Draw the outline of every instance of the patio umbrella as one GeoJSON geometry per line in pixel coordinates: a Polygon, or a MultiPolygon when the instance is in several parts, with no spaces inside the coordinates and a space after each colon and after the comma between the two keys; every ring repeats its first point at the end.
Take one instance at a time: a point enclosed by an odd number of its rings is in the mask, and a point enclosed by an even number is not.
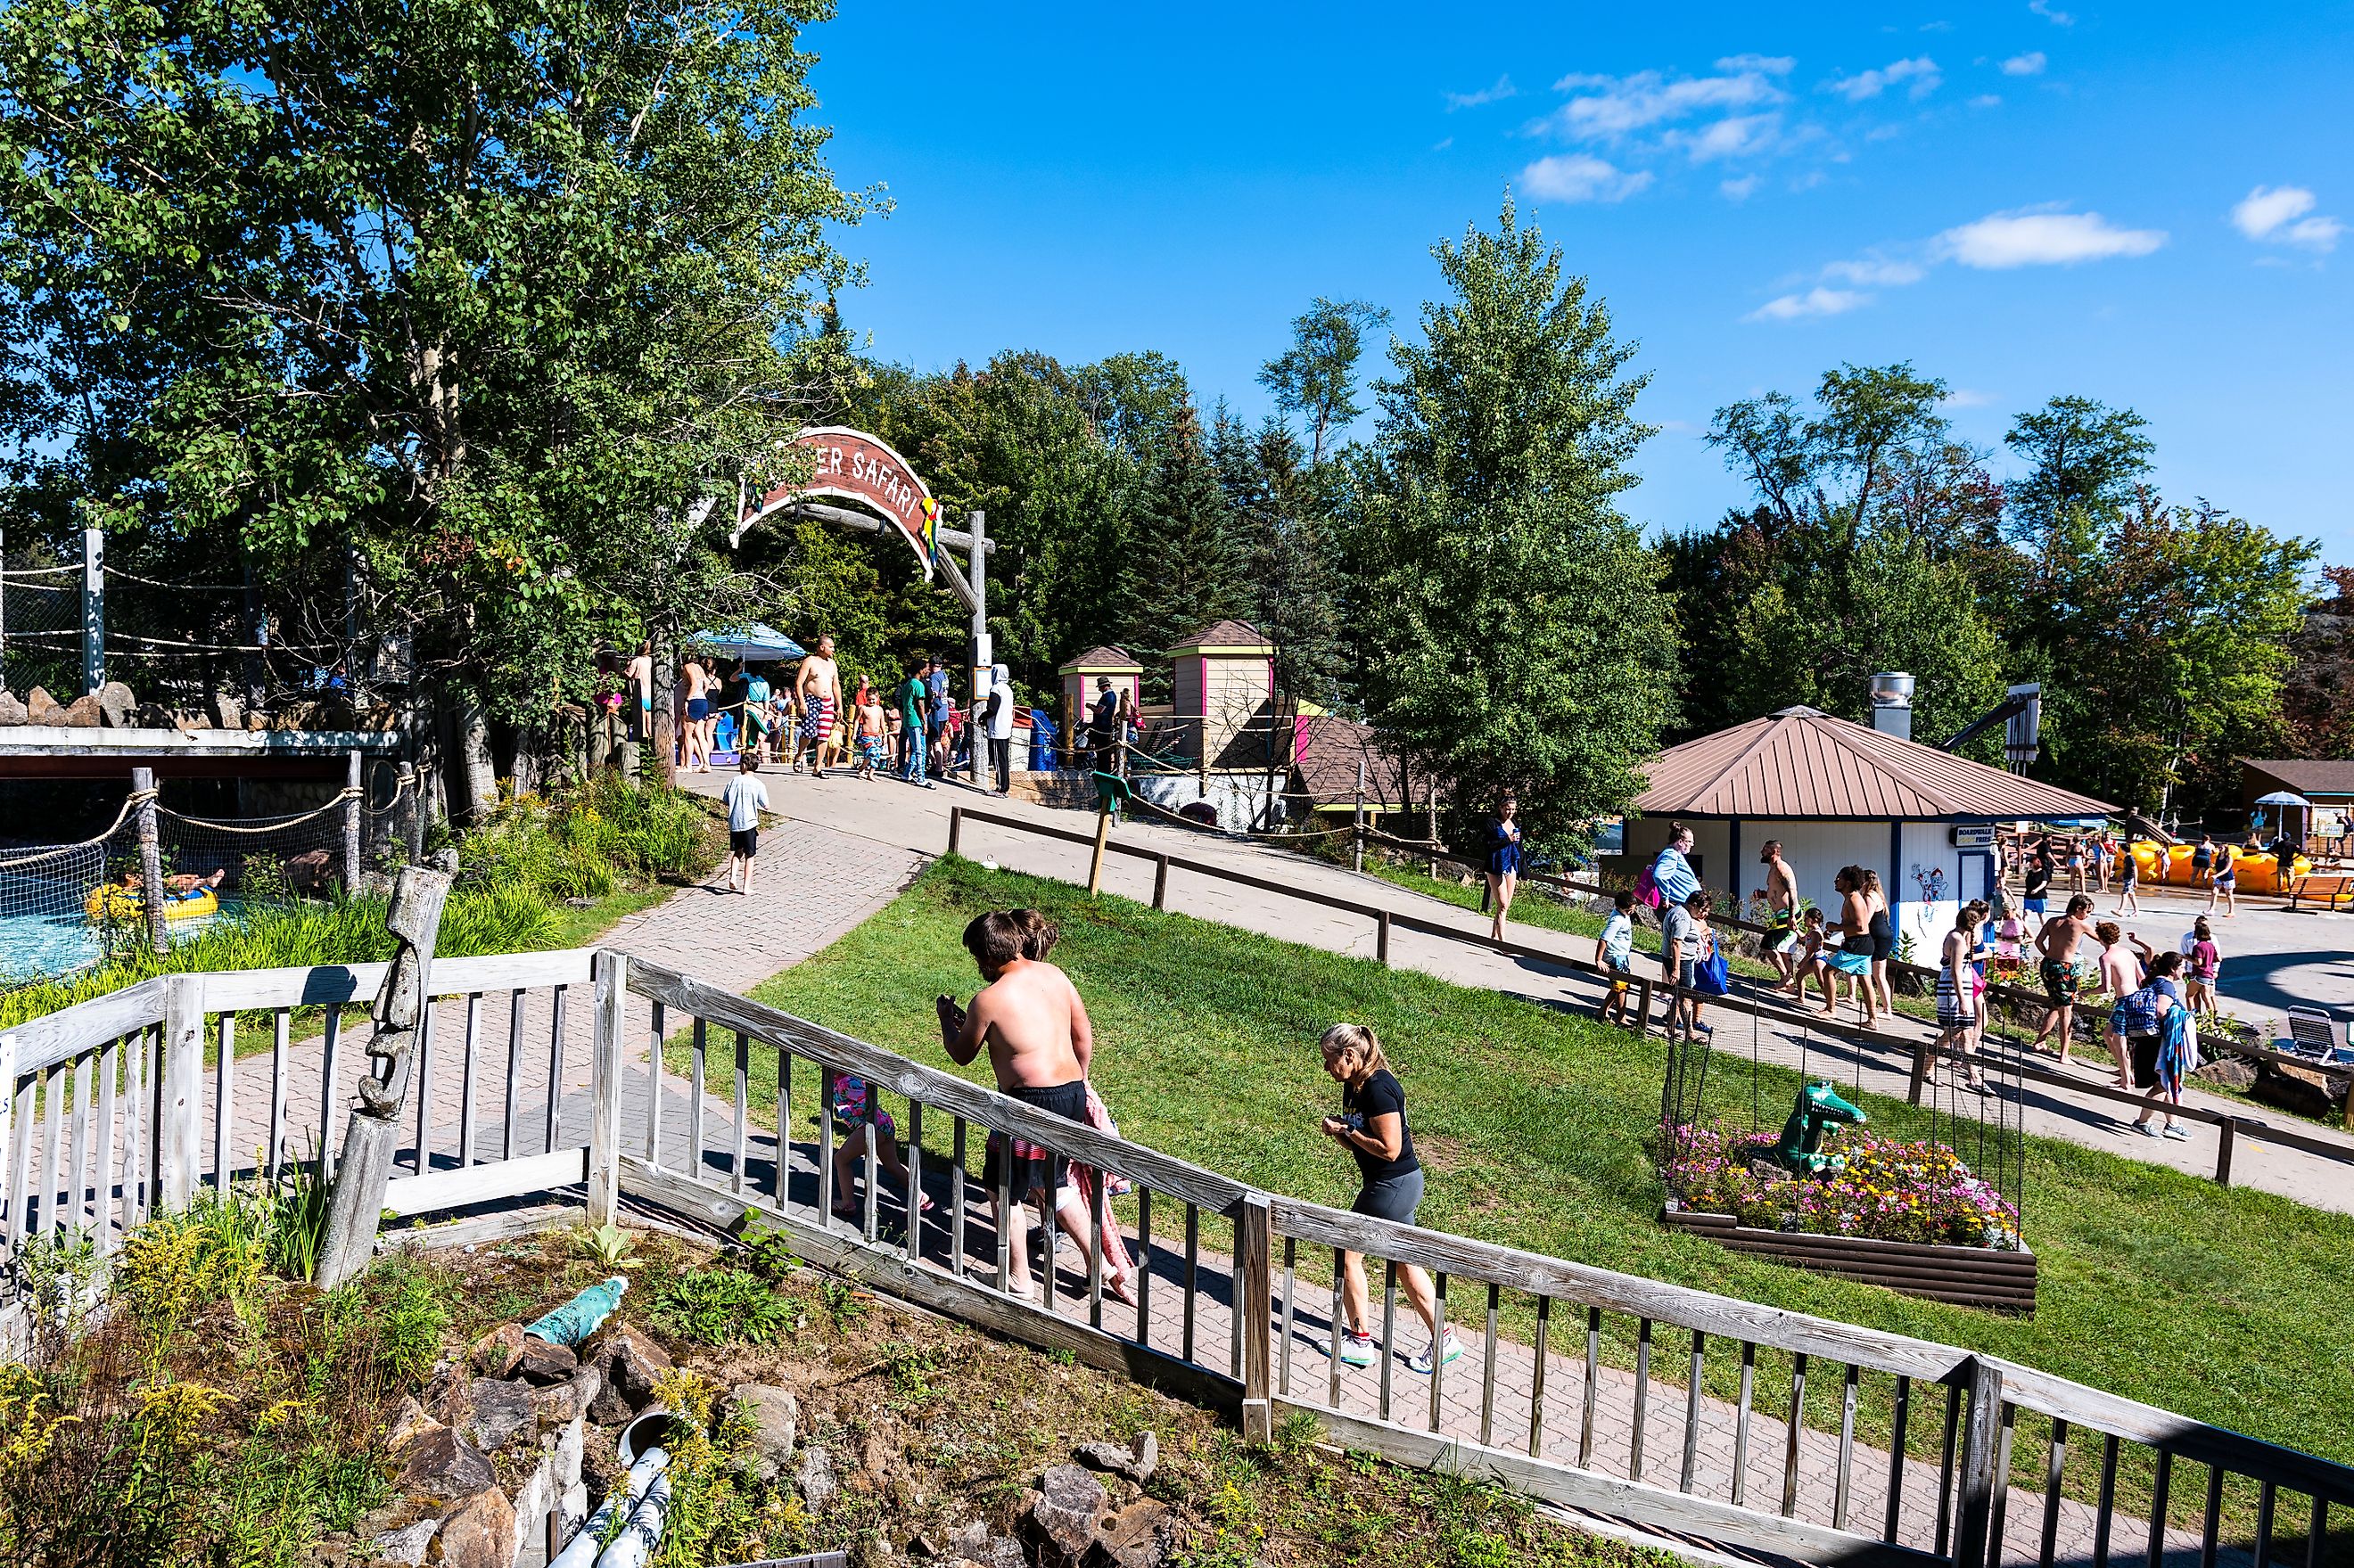
{"type": "Polygon", "coordinates": [[[806,651],[792,639],[762,623],[756,622],[725,631],[704,630],[693,633],[688,641],[710,647],[714,652],[725,655],[732,653],[737,662],[780,662],[802,659],[806,651]]]}
{"type": "Polygon", "coordinates": [[[2256,805],[2284,808],[2283,827],[2285,831],[2285,810],[2289,807],[2301,808],[2310,814],[2311,803],[2307,799],[2287,790],[2277,790],[2257,798],[2256,805]]]}

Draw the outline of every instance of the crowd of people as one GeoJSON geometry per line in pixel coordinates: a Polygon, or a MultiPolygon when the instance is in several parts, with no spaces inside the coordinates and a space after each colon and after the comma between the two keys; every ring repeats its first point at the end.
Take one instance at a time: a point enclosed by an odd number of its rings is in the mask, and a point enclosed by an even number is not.
{"type": "MultiPolygon", "coordinates": [[[[1035,909],[991,910],[971,919],[961,937],[983,983],[967,1004],[943,993],[935,1000],[942,1050],[960,1067],[987,1055],[998,1091],[1037,1111],[1118,1137],[1118,1128],[1093,1082],[1097,1045],[1085,1001],[1068,974],[1050,960],[1059,930],[1035,909]]],[[[1008,1288],[1018,1297],[1034,1293],[1031,1210],[1042,1240],[1050,1225],[1073,1242],[1081,1269],[1099,1261],[1106,1293],[1136,1305],[1140,1266],[1129,1251],[1108,1200],[1128,1189],[1124,1180],[1029,1139],[991,1132],[985,1148],[982,1182],[1005,1251],[1008,1288]]],[[[1402,1224],[1414,1224],[1426,1181],[1408,1124],[1404,1089],[1372,1028],[1342,1022],[1326,1030],[1318,1044],[1323,1070],[1341,1090],[1339,1109],[1320,1119],[1320,1130],[1352,1157],[1360,1187],[1351,1212],[1402,1224]]],[[[840,1143],[832,1160],[832,1211],[849,1220],[863,1214],[860,1186],[868,1151],[916,1213],[929,1212],[933,1201],[911,1187],[892,1118],[866,1079],[837,1073],[828,1093],[840,1143]]],[[[1371,1366],[1380,1352],[1373,1331],[1363,1257],[1351,1252],[1343,1255],[1337,1356],[1348,1366],[1371,1366]]],[[[1416,1266],[1401,1264],[1397,1274],[1408,1304],[1428,1330],[1427,1343],[1405,1363],[1425,1375],[1463,1353],[1458,1337],[1443,1328],[1431,1276],[1416,1266]]]]}
{"type": "MultiPolygon", "coordinates": [[[[2006,885],[1998,880],[1990,897],[1962,903],[1939,949],[1935,989],[1940,1055],[1959,1064],[1967,1089],[1989,1094],[1978,1059],[1987,1021],[1989,976],[2031,954],[2048,1007],[2032,1044],[2069,1063],[2076,1008],[2090,995],[2110,999],[2102,1031],[2120,1089],[2145,1089],[2150,1102],[2135,1126],[2150,1137],[2183,1138],[2172,1114],[2185,1076],[2197,1066],[2197,1020],[2215,1017],[2222,955],[2211,916],[2216,897],[2230,898],[2230,852],[2209,861],[2210,904],[2170,950],[2159,952],[2115,920],[2096,920],[2093,895],[2076,892],[2057,916],[2046,913],[2061,855],[2049,837],[2034,842],[2022,863],[2022,895],[2015,909],[2006,885]],[[2154,1108],[2166,1107],[2163,1130],[2150,1125],[2154,1108]],[[2087,964],[2079,954],[2095,947],[2099,960],[2087,964]]],[[[1759,849],[1763,885],[1750,895],[1765,915],[1759,953],[1778,977],[1774,993],[1802,1003],[1810,984],[1819,990],[1822,1016],[1838,1016],[1843,982],[1866,1028],[1896,1011],[1889,968],[1897,948],[1889,899],[1877,871],[1850,864],[1835,874],[1836,915],[1805,904],[1780,841],[1769,841],[1759,849]]],[[[1668,1012],[1668,1028],[1706,1040],[1713,1032],[1702,1017],[1706,996],[1724,990],[1709,973],[1720,938],[1710,923],[1712,901],[1691,867],[1692,831],[1671,822],[1667,842],[1630,890],[1618,893],[1597,942],[1601,964],[1612,980],[1600,1011],[1603,1020],[1630,1025],[1635,906],[1646,902],[1659,911],[1661,979],[1676,991],[1668,1012]]],[[[2137,913],[2137,876],[2120,867],[2115,882],[2119,918],[2137,913]]],[[[2105,890],[2107,866],[2095,855],[2091,864],[2105,890]]]]}

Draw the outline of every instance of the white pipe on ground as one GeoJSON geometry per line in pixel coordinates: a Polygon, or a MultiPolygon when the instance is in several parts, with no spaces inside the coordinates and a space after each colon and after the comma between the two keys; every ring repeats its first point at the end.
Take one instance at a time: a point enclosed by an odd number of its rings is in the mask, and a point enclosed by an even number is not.
{"type": "Polygon", "coordinates": [[[599,1561],[601,1537],[616,1517],[632,1512],[638,1500],[661,1480],[667,1499],[669,1483],[662,1476],[669,1462],[669,1455],[661,1448],[652,1448],[631,1467],[622,1485],[614,1489],[558,1555],[548,1564],[548,1568],[590,1568],[599,1561]]]}
{"type": "Polygon", "coordinates": [[[596,1561],[595,1568],[642,1568],[652,1558],[661,1540],[672,1495],[672,1485],[666,1473],[656,1476],[631,1513],[621,1532],[596,1561]]]}

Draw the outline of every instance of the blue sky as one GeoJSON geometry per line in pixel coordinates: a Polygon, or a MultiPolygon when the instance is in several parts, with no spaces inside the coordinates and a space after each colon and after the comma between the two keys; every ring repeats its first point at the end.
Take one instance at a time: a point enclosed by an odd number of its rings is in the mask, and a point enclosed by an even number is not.
{"type": "Polygon", "coordinates": [[[1200,397],[1265,410],[1255,375],[1310,296],[1361,297],[1391,307],[1406,332],[1437,282],[1428,246],[1493,217],[1507,185],[1605,299],[1653,381],[1639,411],[1664,430],[1642,450],[1628,511],[1653,529],[1707,524],[1742,494],[1698,436],[1717,406],[1774,387],[1803,393],[1833,364],[1909,361],[1953,386],[1951,414],[1965,438],[1995,449],[2013,413],[2064,391],[2134,407],[2149,418],[2168,494],[2209,497],[2276,530],[2320,539],[2327,560],[2354,562],[2354,302],[2346,281],[2354,264],[2354,5],[2115,7],[2062,0],[1976,5],[1759,6],[948,6],[851,1],[811,37],[839,177],[887,186],[894,212],[843,237],[871,274],[845,313],[884,355],[928,369],[1023,346],[1076,361],[1153,347],[1182,362],[1200,397]]]}

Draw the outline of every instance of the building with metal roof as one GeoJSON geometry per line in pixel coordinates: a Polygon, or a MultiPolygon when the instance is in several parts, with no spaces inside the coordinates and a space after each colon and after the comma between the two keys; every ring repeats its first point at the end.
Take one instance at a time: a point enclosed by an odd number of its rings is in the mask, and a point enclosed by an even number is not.
{"type": "Polygon", "coordinates": [[[1834,910],[1833,877],[1850,863],[1879,872],[1901,937],[1910,937],[1919,961],[1929,961],[1962,900],[1989,895],[1996,873],[1994,831],[1999,824],[2038,823],[2057,827],[2103,824],[2114,810],[2111,804],[1803,706],[1795,706],[1668,749],[1651,762],[1627,829],[1625,853],[1610,859],[1611,868],[1630,874],[1657,855],[1675,821],[1693,828],[1693,865],[1703,885],[1745,900],[1763,886],[1759,854],[1768,840],[1779,840],[1803,897],[1834,910]]]}

